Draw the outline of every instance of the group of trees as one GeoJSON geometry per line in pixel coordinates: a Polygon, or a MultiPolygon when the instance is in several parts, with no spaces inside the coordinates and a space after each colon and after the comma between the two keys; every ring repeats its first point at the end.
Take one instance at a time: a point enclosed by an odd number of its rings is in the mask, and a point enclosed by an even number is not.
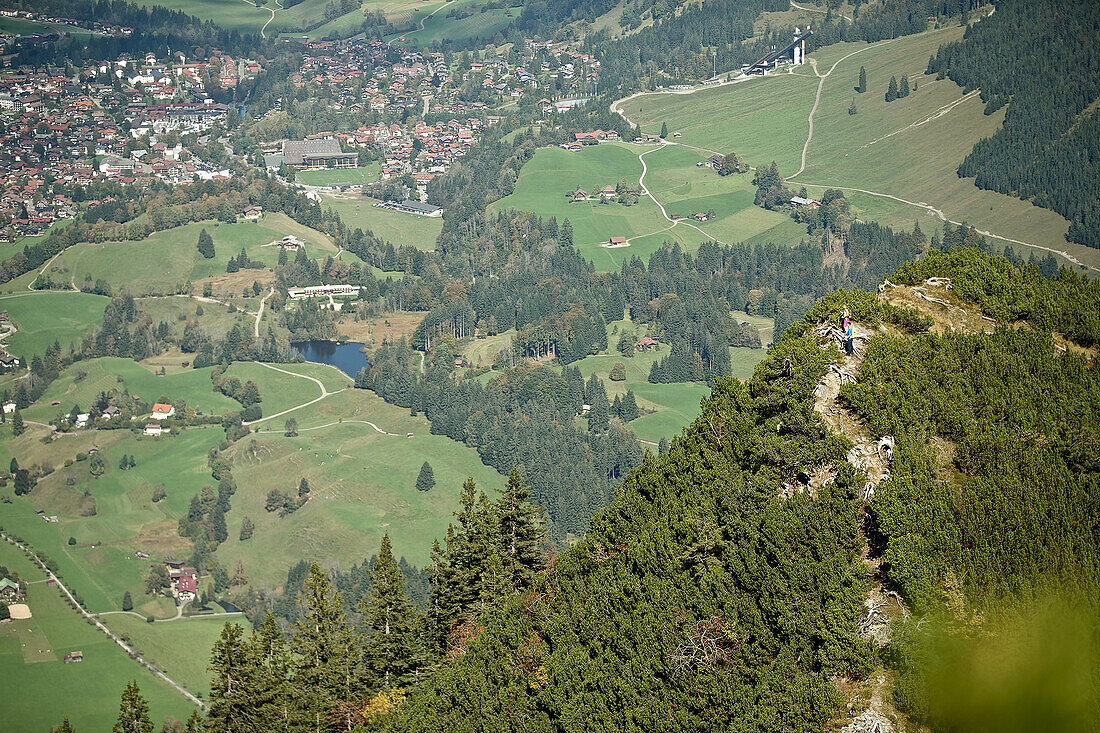
{"type": "Polygon", "coordinates": [[[885,101],[889,103],[901,98],[907,97],[910,92],[910,88],[908,76],[903,74],[900,83],[895,76],[891,76],[885,97],[885,101]]]}
{"type": "Polygon", "coordinates": [[[610,407],[602,380],[595,378],[586,383],[576,367],[566,367],[561,375],[547,368],[523,365],[506,369],[487,384],[455,375],[454,353],[443,343],[426,358],[424,374],[419,373],[419,360],[404,341],[385,345],[370,354],[370,367],[356,375],[355,387],[371,389],[393,404],[421,412],[431,421],[431,431],[474,446],[485,463],[503,472],[523,465],[536,502],[547,510],[551,535],[559,541],[569,533],[582,534],[590,516],[610,501],[618,479],[641,460],[642,450],[634,435],[608,421],[610,407]],[[591,405],[587,432],[577,427],[574,420],[585,404],[591,405]]]}

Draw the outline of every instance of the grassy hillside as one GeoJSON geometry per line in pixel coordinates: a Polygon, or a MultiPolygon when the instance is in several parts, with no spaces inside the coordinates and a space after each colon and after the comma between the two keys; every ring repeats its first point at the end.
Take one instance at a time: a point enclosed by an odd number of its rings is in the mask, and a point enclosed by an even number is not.
{"type": "Polygon", "coordinates": [[[67,716],[75,730],[109,730],[117,715],[117,702],[127,682],[135,678],[150,706],[151,719],[160,721],[169,715],[182,721],[194,708],[183,696],[128,657],[125,652],[101,632],[79,617],[61,597],[59,591],[42,583],[45,577],[15,547],[0,541],[0,562],[35,584],[28,586],[27,601],[33,616],[31,620],[0,623],[0,675],[4,680],[4,729],[13,733],[39,733],[59,724],[67,716]],[[78,650],[84,652],[84,662],[66,665],[62,660],[66,653],[78,650]]]}
{"type": "Polygon", "coordinates": [[[388,42],[409,45],[427,46],[435,41],[443,39],[461,41],[478,38],[488,41],[499,31],[503,29],[519,15],[522,6],[503,9],[484,10],[485,3],[477,0],[454,0],[441,6],[421,7],[418,13],[411,16],[412,20],[423,23],[423,28],[406,33],[387,37],[388,42]],[[460,18],[447,16],[457,8],[468,8],[473,10],[473,14],[460,18]]]}
{"type": "Polygon", "coordinates": [[[800,241],[805,228],[777,213],[764,211],[752,206],[754,191],[747,176],[718,177],[710,168],[697,166],[707,157],[697,151],[675,146],[658,147],[605,143],[572,153],[559,148],[541,148],[521,171],[513,193],[492,205],[495,210],[516,209],[530,211],[544,217],[556,216],[559,223],[568,218],[573,226],[575,246],[601,271],[618,270],[623,261],[635,256],[646,258],[665,241],[677,241],[688,251],[694,250],[700,242],[713,238],[729,243],[743,241],[770,241],[788,245],[800,241]],[[636,205],[626,206],[613,201],[605,204],[597,200],[573,202],[565,196],[580,187],[591,195],[594,189],[624,181],[638,189],[645,161],[644,187],[663,205],[669,215],[680,214],[690,219],[692,214],[713,209],[717,217],[709,222],[669,221],[649,196],[642,196],[636,205]],[[627,236],[629,248],[604,248],[611,236],[627,236]]]}
{"type": "MultiPolygon", "coordinates": [[[[1023,242],[1066,251],[1092,266],[1100,266],[1098,252],[1064,242],[1068,223],[1058,215],[1014,198],[975,188],[972,179],[958,179],[955,169],[977,141],[994,133],[1003,122],[1003,111],[986,117],[977,93],[968,94],[952,82],[923,76],[928,59],[941,45],[961,37],[962,27],[951,27],[873,44],[854,43],[830,45],[810,55],[824,79],[804,172],[791,181],[792,186],[808,185],[815,195],[825,186],[839,186],[895,196],[902,201],[853,191],[847,193],[859,217],[891,225],[912,227],[912,221],[919,218],[925,231],[937,229],[941,222],[928,207],[933,207],[952,220],[966,222],[994,235],[1023,242]],[[907,97],[888,104],[883,99],[890,77],[905,74],[918,88],[907,97]],[[854,92],[860,66],[866,68],[869,90],[864,95],[854,92]],[[857,114],[848,114],[854,98],[857,114]]],[[[654,133],[666,122],[670,131],[682,131],[678,142],[724,152],[735,151],[755,165],[777,161],[784,177],[797,172],[808,133],[807,120],[821,80],[809,63],[792,71],[689,94],[651,93],[627,101],[621,106],[628,117],[654,133]]]]}
{"type": "Polygon", "coordinates": [[[18,330],[15,334],[4,340],[5,347],[14,354],[29,358],[36,354],[42,354],[56,340],[65,352],[79,345],[83,337],[91,326],[99,324],[108,301],[106,297],[84,293],[36,291],[0,296],[0,311],[5,311],[18,330]]]}
{"type": "Polygon", "coordinates": [[[102,279],[116,289],[126,289],[134,295],[170,293],[180,291],[187,282],[225,274],[227,261],[244,249],[250,259],[264,262],[266,266],[273,267],[278,261],[279,248],[270,244],[288,234],[293,234],[306,242],[306,254],[314,259],[336,253],[337,249],[328,236],[295,223],[283,214],[268,214],[259,222],[227,224],[210,221],[193,223],[153,234],[144,240],[132,242],[83,243],[67,249],[50,267],[60,272],[63,267],[71,280],[80,285],[89,276],[94,280],[102,279]],[[202,257],[195,245],[203,228],[213,237],[216,257],[208,260],[202,257]]]}

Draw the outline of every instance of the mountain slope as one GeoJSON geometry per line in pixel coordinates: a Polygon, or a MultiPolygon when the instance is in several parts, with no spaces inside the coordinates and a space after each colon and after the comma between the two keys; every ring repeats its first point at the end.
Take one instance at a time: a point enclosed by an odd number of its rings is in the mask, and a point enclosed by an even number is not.
{"type": "MultiPolygon", "coordinates": [[[[594,519],[584,542],[556,558],[538,586],[495,615],[462,628],[448,665],[412,694],[389,726],[395,730],[821,730],[841,718],[861,679],[869,681],[881,723],[891,724],[889,681],[895,672],[869,675],[899,653],[884,616],[882,599],[899,590],[898,613],[955,618],[980,626],[981,612],[997,602],[1040,595],[1053,584],[1074,583],[1080,602],[1097,609],[1094,581],[1097,557],[1100,391],[1093,357],[1057,351],[1046,324],[1057,323],[1084,348],[1096,343],[1100,287],[1066,272],[1053,281],[968,250],[933,254],[894,277],[903,284],[875,297],[859,291],[832,293],[787,332],[748,382],[718,381],[698,418],[661,458],[650,458],[625,479],[615,503],[594,519]],[[856,358],[843,359],[827,334],[846,306],[869,341],[856,358]],[[920,284],[931,276],[953,278],[949,294],[920,284]],[[978,303],[1016,328],[999,328],[976,312],[978,303]],[[893,434],[895,449],[879,451],[873,440],[893,434]]],[[[902,698],[915,708],[921,692],[911,686],[902,698]]],[[[918,717],[937,722],[926,702],[918,717]]],[[[856,703],[847,715],[857,717],[865,705],[856,703]]]]}

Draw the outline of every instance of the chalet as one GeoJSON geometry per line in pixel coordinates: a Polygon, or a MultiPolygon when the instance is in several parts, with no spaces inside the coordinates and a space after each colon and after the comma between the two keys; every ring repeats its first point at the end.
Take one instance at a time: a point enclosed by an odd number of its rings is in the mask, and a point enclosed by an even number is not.
{"type": "Polygon", "coordinates": [[[197,581],[195,577],[191,576],[181,576],[176,583],[176,595],[182,601],[192,600],[197,592],[197,581]]]}
{"type": "Polygon", "coordinates": [[[79,428],[83,428],[87,426],[90,419],[90,413],[81,413],[77,415],[75,423],[75,427],[79,428]]]}
{"type": "Polygon", "coordinates": [[[302,244],[294,235],[287,235],[280,240],[279,245],[283,250],[290,251],[297,251],[302,244]]]}
{"type": "Polygon", "coordinates": [[[74,663],[83,661],[83,651],[72,651],[64,656],[64,663],[74,663]]]}
{"type": "Polygon", "coordinates": [[[162,403],[156,403],[153,407],[151,418],[155,420],[163,420],[172,417],[175,413],[175,409],[173,405],[162,403]]]}
{"type": "Polygon", "coordinates": [[[615,197],[617,192],[615,186],[607,185],[600,189],[599,194],[602,198],[611,198],[615,197]]]}
{"type": "Polygon", "coordinates": [[[164,432],[162,425],[155,423],[145,424],[143,434],[147,436],[159,437],[164,432]]]}
{"type": "Polygon", "coordinates": [[[609,245],[613,247],[619,247],[627,245],[627,238],[623,236],[612,236],[609,240],[609,245]]]}
{"type": "Polygon", "coordinates": [[[723,161],[724,156],[716,154],[709,157],[706,164],[711,168],[718,169],[721,165],[723,161]]]}
{"type": "Polygon", "coordinates": [[[102,415],[107,419],[112,419],[119,416],[120,412],[119,408],[113,405],[110,405],[104,409],[102,415]]]}
{"type": "Polygon", "coordinates": [[[21,594],[19,584],[8,577],[0,578],[0,599],[10,603],[18,599],[21,594]]]}
{"type": "Polygon", "coordinates": [[[9,401],[2,404],[4,405],[2,407],[4,413],[13,413],[17,408],[17,404],[13,401],[9,401]]]}
{"type": "Polygon", "coordinates": [[[588,200],[588,194],[583,188],[579,188],[572,193],[572,201],[584,201],[588,200]]]}
{"type": "Polygon", "coordinates": [[[14,368],[20,366],[20,359],[10,354],[0,346],[0,366],[7,368],[14,368]]]}
{"type": "Polygon", "coordinates": [[[659,342],[651,337],[647,336],[639,340],[635,345],[635,350],[639,352],[646,352],[659,346],[659,342]]]}
{"type": "Polygon", "coordinates": [[[709,217],[707,213],[701,212],[696,212],[693,216],[694,219],[702,222],[709,221],[709,217]]]}
{"type": "Polygon", "coordinates": [[[256,221],[260,219],[263,213],[262,207],[253,205],[255,206],[251,206],[245,207],[240,214],[240,218],[247,221],[256,221]]]}

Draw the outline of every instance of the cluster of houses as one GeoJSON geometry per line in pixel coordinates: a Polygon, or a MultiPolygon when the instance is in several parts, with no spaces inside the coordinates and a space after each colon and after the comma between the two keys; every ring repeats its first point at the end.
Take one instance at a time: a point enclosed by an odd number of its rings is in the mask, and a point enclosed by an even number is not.
{"type": "Polygon", "coordinates": [[[566,150],[575,152],[580,150],[585,146],[598,144],[602,141],[616,141],[620,139],[619,134],[613,130],[598,130],[574,133],[574,140],[560,145],[560,147],[566,150]]]}
{"type": "Polygon", "coordinates": [[[0,9],[0,17],[18,19],[42,24],[59,25],[80,29],[93,34],[120,37],[129,37],[133,32],[133,28],[130,27],[79,19],[75,19],[38,12],[9,9],[0,9]]]}
{"type": "Polygon", "coordinates": [[[121,58],[108,62],[91,62],[76,72],[54,67],[0,76],[0,178],[0,243],[41,234],[56,221],[75,217],[78,206],[62,191],[106,178],[123,184],[163,181],[171,184],[229,176],[229,172],[200,161],[178,144],[178,134],[201,133],[227,118],[228,108],[205,97],[204,89],[211,84],[222,85],[230,68],[235,80],[261,71],[258,62],[221,57],[191,64],[181,52],[173,52],[168,59],[159,59],[151,54],[140,60],[121,58]],[[92,166],[94,156],[101,158],[98,168],[92,166]]]}
{"type": "Polygon", "coordinates": [[[165,565],[168,571],[173,595],[181,602],[187,602],[193,599],[197,593],[197,582],[198,574],[196,568],[185,566],[182,562],[169,559],[165,559],[165,565]]]}

